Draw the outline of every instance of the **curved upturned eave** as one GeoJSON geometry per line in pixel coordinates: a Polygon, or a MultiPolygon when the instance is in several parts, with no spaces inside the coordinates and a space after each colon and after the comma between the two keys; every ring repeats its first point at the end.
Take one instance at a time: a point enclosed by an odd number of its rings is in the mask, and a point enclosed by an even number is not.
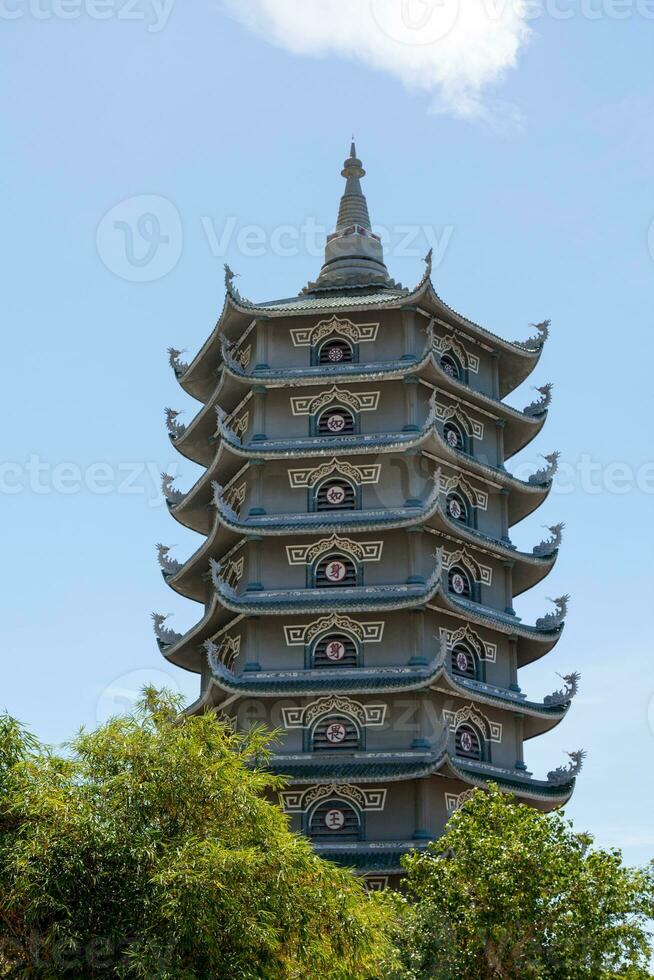
{"type": "MultiPolygon", "coordinates": [[[[421,357],[413,360],[403,359],[390,362],[378,362],[371,364],[324,365],[287,369],[259,369],[247,372],[225,355],[223,371],[235,381],[245,386],[259,385],[269,389],[323,385],[330,382],[355,383],[400,380],[413,376],[419,377],[453,397],[461,399],[484,412],[489,413],[505,423],[504,440],[505,459],[509,459],[532,442],[542,429],[547,415],[547,410],[538,415],[528,415],[449,376],[441,367],[431,350],[427,349],[421,357]]],[[[222,405],[228,411],[230,406],[222,405]]]]}
{"type": "Polygon", "coordinates": [[[418,525],[429,519],[440,504],[435,491],[422,507],[402,507],[394,509],[379,509],[364,511],[322,512],[298,514],[263,515],[240,521],[234,513],[224,506],[217,506],[212,526],[207,538],[175,574],[164,575],[167,585],[180,594],[198,601],[204,601],[205,589],[201,579],[209,572],[209,558],[220,559],[239,539],[252,535],[264,537],[279,537],[293,535],[306,535],[345,529],[350,533],[366,533],[383,530],[395,530],[418,525]],[[277,526],[273,523],[275,519],[279,522],[277,526]]]}
{"type": "Polygon", "coordinates": [[[568,712],[570,701],[557,706],[530,701],[513,692],[479,682],[468,682],[452,673],[439,655],[426,667],[403,666],[338,669],[271,670],[249,671],[236,674],[220,662],[213,671],[209,685],[215,693],[203,695],[205,707],[219,707],[226,700],[255,697],[276,699],[287,698],[321,697],[328,692],[353,696],[376,695],[381,696],[430,689],[525,718],[525,739],[545,733],[560,723],[568,712]]]}
{"type": "Polygon", "coordinates": [[[215,453],[216,407],[219,403],[227,412],[233,412],[247,392],[241,384],[237,386],[223,369],[218,377],[211,395],[180,436],[171,440],[175,449],[186,458],[204,467],[209,466],[215,453]]]}
{"type": "Polygon", "coordinates": [[[445,611],[453,614],[456,618],[506,636],[515,637],[517,641],[517,667],[523,667],[539,659],[552,650],[559,640],[564,628],[563,624],[557,629],[547,630],[525,624],[518,618],[472,601],[459,598],[441,588],[434,597],[440,604],[434,605],[434,599],[427,606],[437,611],[445,611]]]}
{"type": "Polygon", "coordinates": [[[253,318],[252,314],[240,309],[234,304],[228,291],[225,295],[223,306],[218,319],[211,333],[178,380],[181,388],[198,401],[205,403],[209,398],[214,387],[216,374],[220,367],[222,358],[221,353],[222,337],[226,336],[229,340],[238,340],[253,318]]]}
{"type": "Polygon", "coordinates": [[[209,535],[213,519],[210,510],[213,494],[211,484],[215,479],[225,487],[244,465],[243,457],[234,454],[230,443],[220,440],[217,444],[210,466],[206,469],[178,503],[168,505],[171,514],[180,524],[205,536],[209,535]]]}
{"type": "Polygon", "coordinates": [[[573,792],[575,780],[559,785],[523,776],[517,771],[494,766],[490,763],[473,763],[455,756],[446,750],[441,752],[418,752],[414,751],[381,753],[365,752],[351,754],[349,760],[344,756],[329,759],[321,752],[317,759],[308,753],[276,753],[266,766],[274,773],[286,776],[290,785],[307,785],[315,782],[346,783],[356,779],[357,783],[400,782],[437,775],[451,776],[472,787],[486,788],[493,781],[504,791],[539,804],[545,809],[555,808],[567,802],[573,792]]]}

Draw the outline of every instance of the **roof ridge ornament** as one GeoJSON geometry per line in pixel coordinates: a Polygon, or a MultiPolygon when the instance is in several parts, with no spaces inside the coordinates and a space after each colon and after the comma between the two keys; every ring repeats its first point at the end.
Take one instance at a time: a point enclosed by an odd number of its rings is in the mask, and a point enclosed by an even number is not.
{"type": "Polygon", "coordinates": [[[537,331],[537,334],[529,338],[525,341],[514,341],[515,345],[527,350],[541,350],[549,336],[551,321],[549,318],[538,323],[533,323],[529,325],[537,331]]]}
{"type": "Polygon", "coordinates": [[[157,639],[161,646],[165,647],[174,645],[182,639],[182,635],[164,626],[164,624],[171,614],[161,614],[152,612],[151,615],[153,622],[153,628],[157,639]]]}
{"type": "Polygon", "coordinates": [[[558,469],[558,461],[561,455],[560,451],[555,451],[547,455],[541,457],[546,461],[548,465],[538,470],[528,478],[528,483],[531,484],[543,485],[551,483],[558,469]]]}
{"type": "Polygon", "coordinates": [[[549,382],[544,385],[539,387],[533,386],[532,390],[537,391],[542,397],[533,401],[523,409],[523,414],[528,416],[535,417],[545,414],[549,408],[552,398],[553,383],[549,382]]]}
{"type": "Polygon", "coordinates": [[[162,490],[166,502],[172,505],[176,505],[182,501],[185,495],[182,491],[173,486],[174,480],[177,478],[165,472],[161,472],[162,490]]]}
{"type": "Polygon", "coordinates": [[[583,762],[587,755],[587,751],[583,749],[566,753],[571,761],[565,766],[561,766],[547,773],[547,781],[555,786],[562,785],[577,777],[583,766],[583,762]]]}
{"type": "Polygon", "coordinates": [[[179,359],[183,353],[186,353],[186,349],[177,349],[171,346],[166,349],[169,356],[169,363],[174,372],[177,379],[179,380],[185,373],[189,366],[188,363],[180,361],[179,359]]]}
{"type": "Polygon", "coordinates": [[[166,425],[169,433],[170,438],[174,441],[182,436],[186,430],[186,426],[182,423],[177,422],[177,419],[182,412],[167,407],[165,410],[166,425]]]}
{"type": "Polygon", "coordinates": [[[565,522],[560,522],[552,526],[542,525],[551,533],[551,538],[544,540],[532,548],[532,555],[539,557],[548,557],[555,553],[560,547],[562,540],[562,533],[565,527],[565,522]]]}
{"type": "Polygon", "coordinates": [[[164,575],[165,576],[175,575],[183,567],[182,564],[170,556],[170,552],[173,546],[166,546],[159,542],[156,546],[158,561],[164,575]]]}
{"type": "Polygon", "coordinates": [[[560,690],[556,690],[553,694],[546,696],[543,701],[544,705],[551,706],[560,706],[569,704],[573,697],[578,693],[581,674],[580,672],[574,672],[567,675],[557,674],[564,682],[565,688],[560,690]]]}
{"type": "Polygon", "coordinates": [[[555,611],[537,619],[535,625],[537,629],[546,630],[560,629],[562,627],[568,611],[568,604],[571,597],[569,593],[556,598],[549,598],[547,599],[555,605],[555,611]]]}

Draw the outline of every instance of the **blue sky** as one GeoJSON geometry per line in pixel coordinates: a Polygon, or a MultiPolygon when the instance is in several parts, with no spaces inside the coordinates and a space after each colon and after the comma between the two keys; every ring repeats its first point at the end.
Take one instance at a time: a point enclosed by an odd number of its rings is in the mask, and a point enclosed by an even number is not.
{"type": "MultiPolygon", "coordinates": [[[[622,845],[629,861],[643,862],[653,854],[651,758],[654,742],[651,606],[654,473],[651,433],[654,112],[654,4],[641,0],[549,0],[538,16],[536,5],[470,2],[447,27],[431,7],[409,0],[402,22],[386,0],[252,1],[234,4],[104,0],[4,0],[1,4],[4,194],[1,240],[5,313],[1,471],[4,616],[0,703],[52,743],[124,706],[147,678],[196,695],[196,678],[163,664],[151,633],[150,610],[172,612],[177,630],[192,625],[198,608],[166,589],[155,561],[155,542],[173,543],[183,558],[197,543],[167,515],[158,493],[158,472],[171,468],[184,488],[196,478],[193,465],[175,457],[163,425],[163,406],[196,410],[174,383],[164,352],[169,344],[197,350],[222,307],[224,261],[240,273],[239,289],[255,300],[295,294],[318,271],[315,235],[333,225],[342,182],[339,174],[352,131],[368,174],[364,183],[373,222],[385,229],[387,262],[396,278],[411,286],[422,274],[421,256],[435,243],[437,288],[449,304],[508,338],[526,338],[530,323],[550,316],[553,333],[532,381],[555,383],[553,408],[542,435],[520,460],[535,470],[539,453],[562,450],[562,479],[543,509],[514,530],[515,543],[527,548],[542,538],[541,524],[566,520],[564,547],[550,579],[516,604],[527,622],[549,609],[546,596],[573,595],[564,636],[552,655],[522,673],[523,691],[538,698],[557,687],[556,671],[582,670],[582,691],[563,725],[527,746],[527,761],[537,777],[565,761],[564,751],[586,747],[589,757],[568,813],[604,844],[622,845]]],[[[531,401],[530,381],[510,398],[519,408],[531,401]]]]}

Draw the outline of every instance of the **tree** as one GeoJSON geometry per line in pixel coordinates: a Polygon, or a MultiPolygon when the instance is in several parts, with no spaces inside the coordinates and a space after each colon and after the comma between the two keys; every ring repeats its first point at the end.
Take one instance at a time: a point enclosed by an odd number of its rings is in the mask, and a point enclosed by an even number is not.
{"type": "Polygon", "coordinates": [[[591,836],[573,831],[561,812],[544,815],[491,787],[490,792],[477,791],[451,818],[444,836],[422,853],[412,853],[404,859],[408,900],[404,908],[407,927],[400,941],[408,977],[466,980],[528,978],[555,980],[609,980],[616,976],[638,980],[651,976],[646,966],[651,952],[648,923],[654,912],[654,880],[651,869],[642,871],[623,866],[620,851],[593,849],[591,836]]]}
{"type": "Polygon", "coordinates": [[[368,898],[357,880],[348,871],[318,859],[307,840],[289,831],[286,816],[269,800],[281,782],[264,770],[270,736],[258,730],[239,736],[212,714],[180,719],[176,701],[149,689],[133,717],[116,718],[92,732],[80,732],[63,756],[49,752],[8,717],[0,718],[0,977],[244,978],[377,977],[392,958],[383,897],[368,898]]]}

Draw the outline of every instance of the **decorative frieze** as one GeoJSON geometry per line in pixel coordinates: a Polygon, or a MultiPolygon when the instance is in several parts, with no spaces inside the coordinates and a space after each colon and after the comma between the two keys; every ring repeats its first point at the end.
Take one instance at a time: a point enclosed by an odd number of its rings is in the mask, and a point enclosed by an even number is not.
{"type": "Polygon", "coordinates": [[[314,346],[333,333],[346,338],[354,344],[375,341],[380,323],[357,324],[348,319],[340,318],[335,315],[331,319],[319,321],[315,326],[294,328],[290,331],[293,344],[297,347],[314,346]]]}
{"type": "Polygon", "coordinates": [[[286,729],[309,728],[314,724],[317,719],[327,714],[342,714],[351,717],[362,727],[383,725],[387,708],[385,704],[364,705],[345,696],[332,695],[318,699],[302,707],[282,707],[282,714],[283,724],[286,729]]]}
{"type": "Polygon", "coordinates": [[[436,418],[443,423],[454,419],[460,423],[469,437],[473,437],[477,439],[482,439],[484,432],[484,424],[470,418],[458,404],[454,405],[444,406],[436,403],[436,418]]]}
{"type": "Polygon", "coordinates": [[[373,463],[357,465],[335,457],[317,467],[296,469],[289,469],[288,473],[291,488],[313,488],[318,482],[334,473],[344,476],[360,486],[365,485],[378,484],[381,472],[381,464],[373,463]]]}
{"type": "Polygon", "coordinates": [[[456,356],[464,368],[465,367],[474,373],[478,373],[480,362],[479,358],[475,355],[470,353],[457,339],[454,335],[450,334],[446,336],[440,337],[434,334],[433,341],[433,350],[441,356],[451,350],[456,356]]]}
{"type": "Polygon", "coordinates": [[[362,812],[375,811],[384,811],[387,793],[387,789],[371,789],[350,784],[332,784],[315,785],[304,789],[288,790],[280,794],[283,808],[288,813],[304,813],[322,800],[333,798],[352,803],[362,812]]]}
{"type": "Polygon", "coordinates": [[[468,553],[467,549],[464,547],[453,552],[443,552],[443,566],[446,570],[456,565],[462,565],[468,569],[475,581],[488,586],[492,585],[492,568],[481,564],[468,553]]]}
{"type": "Polygon", "coordinates": [[[311,544],[291,545],[286,547],[287,558],[290,565],[310,564],[323,554],[335,551],[348,554],[359,562],[380,561],[384,543],[380,541],[366,542],[357,542],[347,538],[342,538],[335,534],[311,544]]]}
{"type": "Polygon", "coordinates": [[[451,813],[458,809],[468,800],[472,797],[475,791],[474,789],[468,789],[458,794],[448,793],[444,793],[446,809],[448,813],[451,813]]]}
{"type": "Polygon", "coordinates": [[[334,402],[347,406],[356,412],[373,411],[377,409],[380,396],[380,390],[356,393],[341,389],[335,385],[328,389],[324,390],[313,395],[295,396],[290,398],[293,416],[313,415],[328,405],[334,402]]]}
{"type": "Polygon", "coordinates": [[[471,704],[462,707],[456,711],[443,709],[443,718],[451,733],[455,732],[460,725],[468,722],[475,726],[482,734],[486,740],[497,743],[501,742],[503,724],[490,721],[475,705],[471,704]]]}
{"type": "Polygon", "coordinates": [[[444,628],[440,628],[439,632],[440,634],[441,648],[444,646],[450,652],[457,643],[463,643],[469,646],[475,653],[480,660],[486,660],[494,663],[497,658],[497,645],[485,641],[466,623],[455,631],[444,628]]]}
{"type": "Polygon", "coordinates": [[[385,623],[381,621],[373,622],[359,622],[345,615],[336,613],[317,619],[310,623],[302,625],[285,626],[284,630],[287,646],[308,645],[319,636],[332,629],[349,633],[362,643],[377,643],[382,641],[385,623]]]}
{"type": "Polygon", "coordinates": [[[439,488],[442,493],[446,494],[457,489],[461,492],[469,499],[473,506],[485,511],[488,505],[488,494],[473,487],[465,478],[462,474],[457,473],[449,477],[445,477],[439,472],[439,488]]]}

